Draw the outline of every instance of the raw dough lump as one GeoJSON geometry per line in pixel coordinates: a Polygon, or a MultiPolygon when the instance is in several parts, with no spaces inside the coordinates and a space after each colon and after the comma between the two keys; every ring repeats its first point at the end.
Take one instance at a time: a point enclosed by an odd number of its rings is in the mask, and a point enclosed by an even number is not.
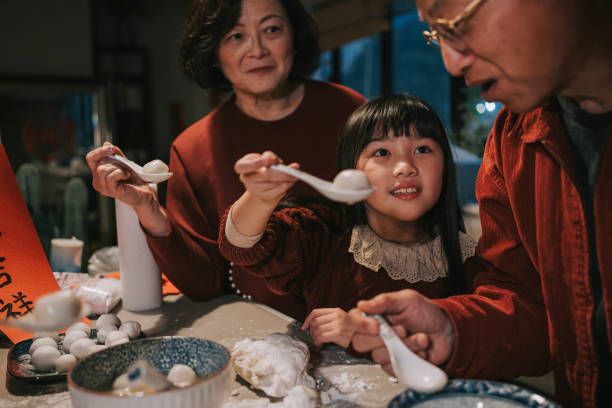
{"type": "Polygon", "coordinates": [[[275,397],[283,397],[288,395],[289,391],[297,385],[304,385],[311,388],[315,388],[315,381],[307,372],[307,367],[310,355],[307,345],[301,341],[287,334],[274,333],[262,340],[256,340],[246,339],[236,343],[232,351],[232,365],[238,374],[256,388],[263,390],[267,395],[275,397]]]}

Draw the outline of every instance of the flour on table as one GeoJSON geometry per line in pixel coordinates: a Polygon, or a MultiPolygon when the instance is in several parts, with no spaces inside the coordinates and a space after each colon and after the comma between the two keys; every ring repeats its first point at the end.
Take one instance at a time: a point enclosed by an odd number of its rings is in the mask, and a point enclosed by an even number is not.
{"type": "Polygon", "coordinates": [[[304,385],[311,388],[315,388],[315,381],[306,371],[310,355],[307,345],[303,342],[287,334],[274,333],[261,340],[246,339],[238,342],[234,345],[232,352],[232,364],[237,373],[254,387],[263,391],[269,396],[278,397],[285,397],[297,385],[304,385]]]}
{"type": "Polygon", "coordinates": [[[287,396],[284,397],[282,401],[273,403],[266,398],[251,399],[243,400],[229,400],[224,404],[223,408],[317,408],[319,399],[317,390],[316,390],[303,385],[297,385],[289,391],[287,396]]]}
{"type": "Polygon", "coordinates": [[[374,387],[372,384],[366,384],[364,381],[360,380],[358,375],[344,372],[338,376],[326,378],[331,388],[321,392],[321,401],[325,404],[335,401],[341,400],[358,403],[362,399],[363,393],[374,387]]]}

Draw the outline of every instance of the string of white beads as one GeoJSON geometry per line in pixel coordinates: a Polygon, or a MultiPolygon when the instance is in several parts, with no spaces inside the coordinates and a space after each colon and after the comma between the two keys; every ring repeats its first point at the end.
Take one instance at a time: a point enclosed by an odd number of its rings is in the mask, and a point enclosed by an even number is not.
{"type": "Polygon", "coordinates": [[[230,266],[228,272],[228,278],[231,283],[232,290],[233,289],[234,289],[236,293],[244,299],[250,301],[252,300],[252,296],[245,293],[242,293],[240,289],[238,288],[237,287],[233,277],[233,271],[232,267],[234,266],[234,262],[230,262],[230,266]]]}

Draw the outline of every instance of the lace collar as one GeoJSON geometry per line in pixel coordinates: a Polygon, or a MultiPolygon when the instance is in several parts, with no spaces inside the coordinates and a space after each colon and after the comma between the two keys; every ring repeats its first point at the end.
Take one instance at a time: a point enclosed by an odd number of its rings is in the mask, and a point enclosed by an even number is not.
{"type": "MultiPolygon", "coordinates": [[[[352,230],[349,251],[353,256],[356,262],[374,271],[378,271],[382,268],[394,280],[405,280],[412,284],[421,281],[431,282],[439,278],[447,276],[448,263],[442,247],[441,236],[437,236],[433,239],[423,243],[418,243],[408,246],[384,240],[380,237],[367,225],[355,225],[352,230]]],[[[474,254],[476,243],[473,239],[464,233],[459,232],[462,260],[474,254]]]]}

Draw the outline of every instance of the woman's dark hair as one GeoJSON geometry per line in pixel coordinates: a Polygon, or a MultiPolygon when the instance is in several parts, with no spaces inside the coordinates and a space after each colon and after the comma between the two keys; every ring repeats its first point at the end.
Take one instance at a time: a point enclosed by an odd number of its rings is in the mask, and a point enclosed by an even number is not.
{"type": "MultiPolygon", "coordinates": [[[[179,60],[184,72],[206,90],[226,91],[231,90],[231,84],[225,77],[217,63],[217,48],[221,40],[236,24],[240,17],[242,0],[194,0],[181,43],[179,60]]],[[[306,78],[318,67],[320,50],[318,40],[318,32],[314,22],[299,0],[278,0],[288,17],[293,34],[294,61],[289,78],[306,78]]]]}
{"type": "MultiPolygon", "coordinates": [[[[443,185],[439,199],[433,208],[422,217],[424,230],[429,237],[434,237],[439,232],[449,267],[449,278],[454,291],[458,293],[465,290],[465,280],[458,233],[465,230],[458,203],[456,174],[450,146],[443,124],[432,107],[420,98],[406,94],[379,97],[359,107],[349,118],[340,137],[337,155],[339,171],[356,167],[358,157],[375,136],[392,134],[396,137],[415,134],[435,140],[442,150],[444,158],[443,185]]],[[[349,224],[367,224],[364,201],[356,204],[342,206],[349,224]]]]}

